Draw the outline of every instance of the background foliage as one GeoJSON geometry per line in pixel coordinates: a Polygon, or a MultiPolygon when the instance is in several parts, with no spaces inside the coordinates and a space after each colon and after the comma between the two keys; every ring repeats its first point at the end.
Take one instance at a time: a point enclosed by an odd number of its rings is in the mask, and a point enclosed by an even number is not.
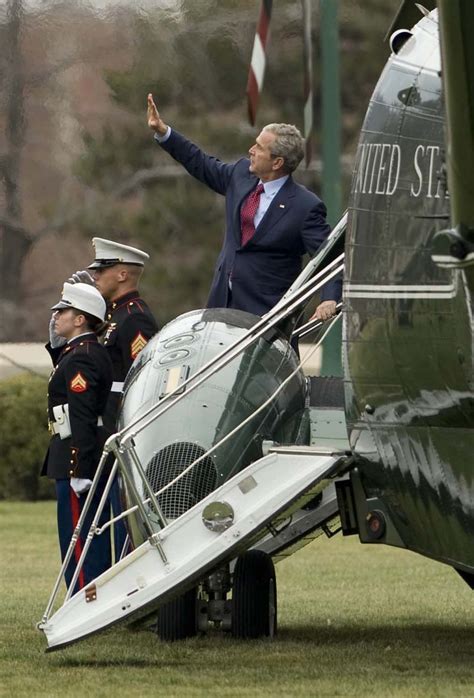
{"type": "MultiPolygon", "coordinates": [[[[0,341],[43,340],[49,310],[65,278],[91,260],[90,236],[112,237],[142,246],[153,256],[144,278],[144,293],[161,323],[204,304],[223,231],[223,200],[193,180],[154,144],[145,122],[145,95],[152,90],[166,120],[210,152],[230,161],[246,153],[262,125],[271,121],[285,121],[303,125],[303,64],[301,3],[297,0],[280,0],[274,5],[265,82],[256,129],[247,123],[245,89],[259,5],[258,0],[159,0],[83,3],[72,0],[45,0],[39,4],[27,0],[11,0],[0,5],[0,282],[0,341]]],[[[344,163],[346,191],[358,134],[371,92],[390,50],[382,40],[399,5],[399,0],[340,0],[340,44],[344,163]]],[[[321,163],[318,156],[320,99],[319,2],[313,6],[315,143],[316,151],[312,169],[298,172],[298,179],[317,192],[321,190],[321,163]]]]}
{"type": "Polygon", "coordinates": [[[39,476],[50,438],[47,429],[47,403],[46,399],[47,381],[43,378],[25,373],[0,382],[0,413],[3,417],[0,421],[0,499],[38,500],[52,497],[54,491],[51,481],[39,476]]]}
{"type": "MultiPolygon", "coordinates": [[[[91,236],[110,237],[142,247],[152,255],[143,280],[143,292],[162,325],[179,314],[204,305],[223,232],[224,200],[193,180],[155,145],[146,125],[145,106],[147,92],[153,92],[165,120],[213,154],[231,161],[245,154],[263,124],[280,120],[303,126],[303,60],[301,3],[297,0],[280,0],[274,4],[265,81],[256,128],[248,126],[245,89],[259,6],[258,0],[156,0],[82,3],[75,0],[11,0],[0,4],[0,321],[0,342],[44,340],[50,311],[65,278],[91,261],[91,236]]],[[[343,158],[346,190],[359,131],[371,92],[390,50],[382,40],[400,0],[339,0],[343,158]]],[[[37,478],[47,445],[45,382],[26,375],[0,383],[1,426],[0,497],[42,498],[52,491],[49,482],[37,478]]],[[[298,171],[297,178],[312,190],[320,191],[322,167],[318,154],[320,123],[319,2],[313,2],[315,157],[311,169],[298,171]]]]}

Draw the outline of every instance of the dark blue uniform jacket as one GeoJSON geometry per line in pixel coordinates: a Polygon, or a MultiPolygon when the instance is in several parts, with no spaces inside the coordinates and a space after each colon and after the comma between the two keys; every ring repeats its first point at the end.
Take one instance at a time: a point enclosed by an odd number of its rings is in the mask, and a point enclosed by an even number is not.
{"type": "Polygon", "coordinates": [[[112,381],[112,365],[106,349],[100,345],[94,334],[87,334],[74,339],[63,348],[53,350],[48,344],[46,347],[52,357],[55,367],[50,378],[48,390],[48,415],[50,420],[54,420],[53,406],[68,404],[72,436],[62,440],[57,433],[52,437],[43,467],[42,474],[55,479],[74,477],[92,479],[94,475],[107,435],[106,430],[98,425],[98,417],[103,416],[112,381]]]}
{"type": "MultiPolygon", "coordinates": [[[[146,302],[140,297],[138,291],[131,291],[112,302],[108,304],[106,319],[110,324],[102,341],[112,362],[113,376],[113,382],[123,383],[128,372],[134,360],[149,340],[159,329],[156,321],[146,302]]],[[[105,412],[105,423],[110,433],[114,433],[122,396],[121,392],[114,391],[110,393],[105,412]]]]}

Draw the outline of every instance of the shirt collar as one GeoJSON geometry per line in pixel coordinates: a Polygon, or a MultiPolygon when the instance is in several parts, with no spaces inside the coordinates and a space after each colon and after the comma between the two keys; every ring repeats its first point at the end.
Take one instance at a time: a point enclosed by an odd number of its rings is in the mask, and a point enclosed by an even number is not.
{"type": "Polygon", "coordinates": [[[70,339],[67,343],[69,345],[75,342],[80,339],[82,339],[87,336],[90,339],[95,339],[96,335],[92,332],[85,332],[87,333],[82,333],[79,335],[77,335],[70,339]]]}
{"type": "Polygon", "coordinates": [[[260,180],[259,183],[262,183],[264,187],[264,191],[266,195],[271,197],[275,196],[287,180],[289,178],[289,174],[279,178],[263,183],[260,180]]]}

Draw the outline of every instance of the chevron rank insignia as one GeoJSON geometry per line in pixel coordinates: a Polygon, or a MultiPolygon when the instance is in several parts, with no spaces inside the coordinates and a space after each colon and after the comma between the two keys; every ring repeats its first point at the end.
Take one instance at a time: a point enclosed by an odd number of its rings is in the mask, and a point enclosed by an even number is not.
{"type": "Polygon", "coordinates": [[[72,379],[70,383],[70,388],[73,392],[80,393],[85,392],[88,387],[88,382],[84,377],[81,372],[78,372],[72,379]]]}
{"type": "Polygon", "coordinates": [[[139,332],[131,343],[130,347],[131,351],[131,359],[135,359],[136,357],[145,346],[148,340],[143,336],[141,332],[139,332]]]}

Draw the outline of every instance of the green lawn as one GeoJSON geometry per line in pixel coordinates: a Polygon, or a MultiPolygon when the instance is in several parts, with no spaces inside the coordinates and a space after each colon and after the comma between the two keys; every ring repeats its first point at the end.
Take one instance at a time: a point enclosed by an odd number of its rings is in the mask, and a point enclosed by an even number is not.
{"type": "Polygon", "coordinates": [[[474,594],[450,568],[409,553],[385,547],[359,545],[357,538],[320,539],[277,567],[279,591],[279,635],[276,641],[237,642],[221,633],[172,645],[161,644],[152,633],[114,629],[59,652],[44,655],[45,639],[34,627],[44,610],[58,567],[54,503],[0,503],[1,614],[0,619],[0,696],[147,696],[384,696],[474,696],[474,594]]]}

